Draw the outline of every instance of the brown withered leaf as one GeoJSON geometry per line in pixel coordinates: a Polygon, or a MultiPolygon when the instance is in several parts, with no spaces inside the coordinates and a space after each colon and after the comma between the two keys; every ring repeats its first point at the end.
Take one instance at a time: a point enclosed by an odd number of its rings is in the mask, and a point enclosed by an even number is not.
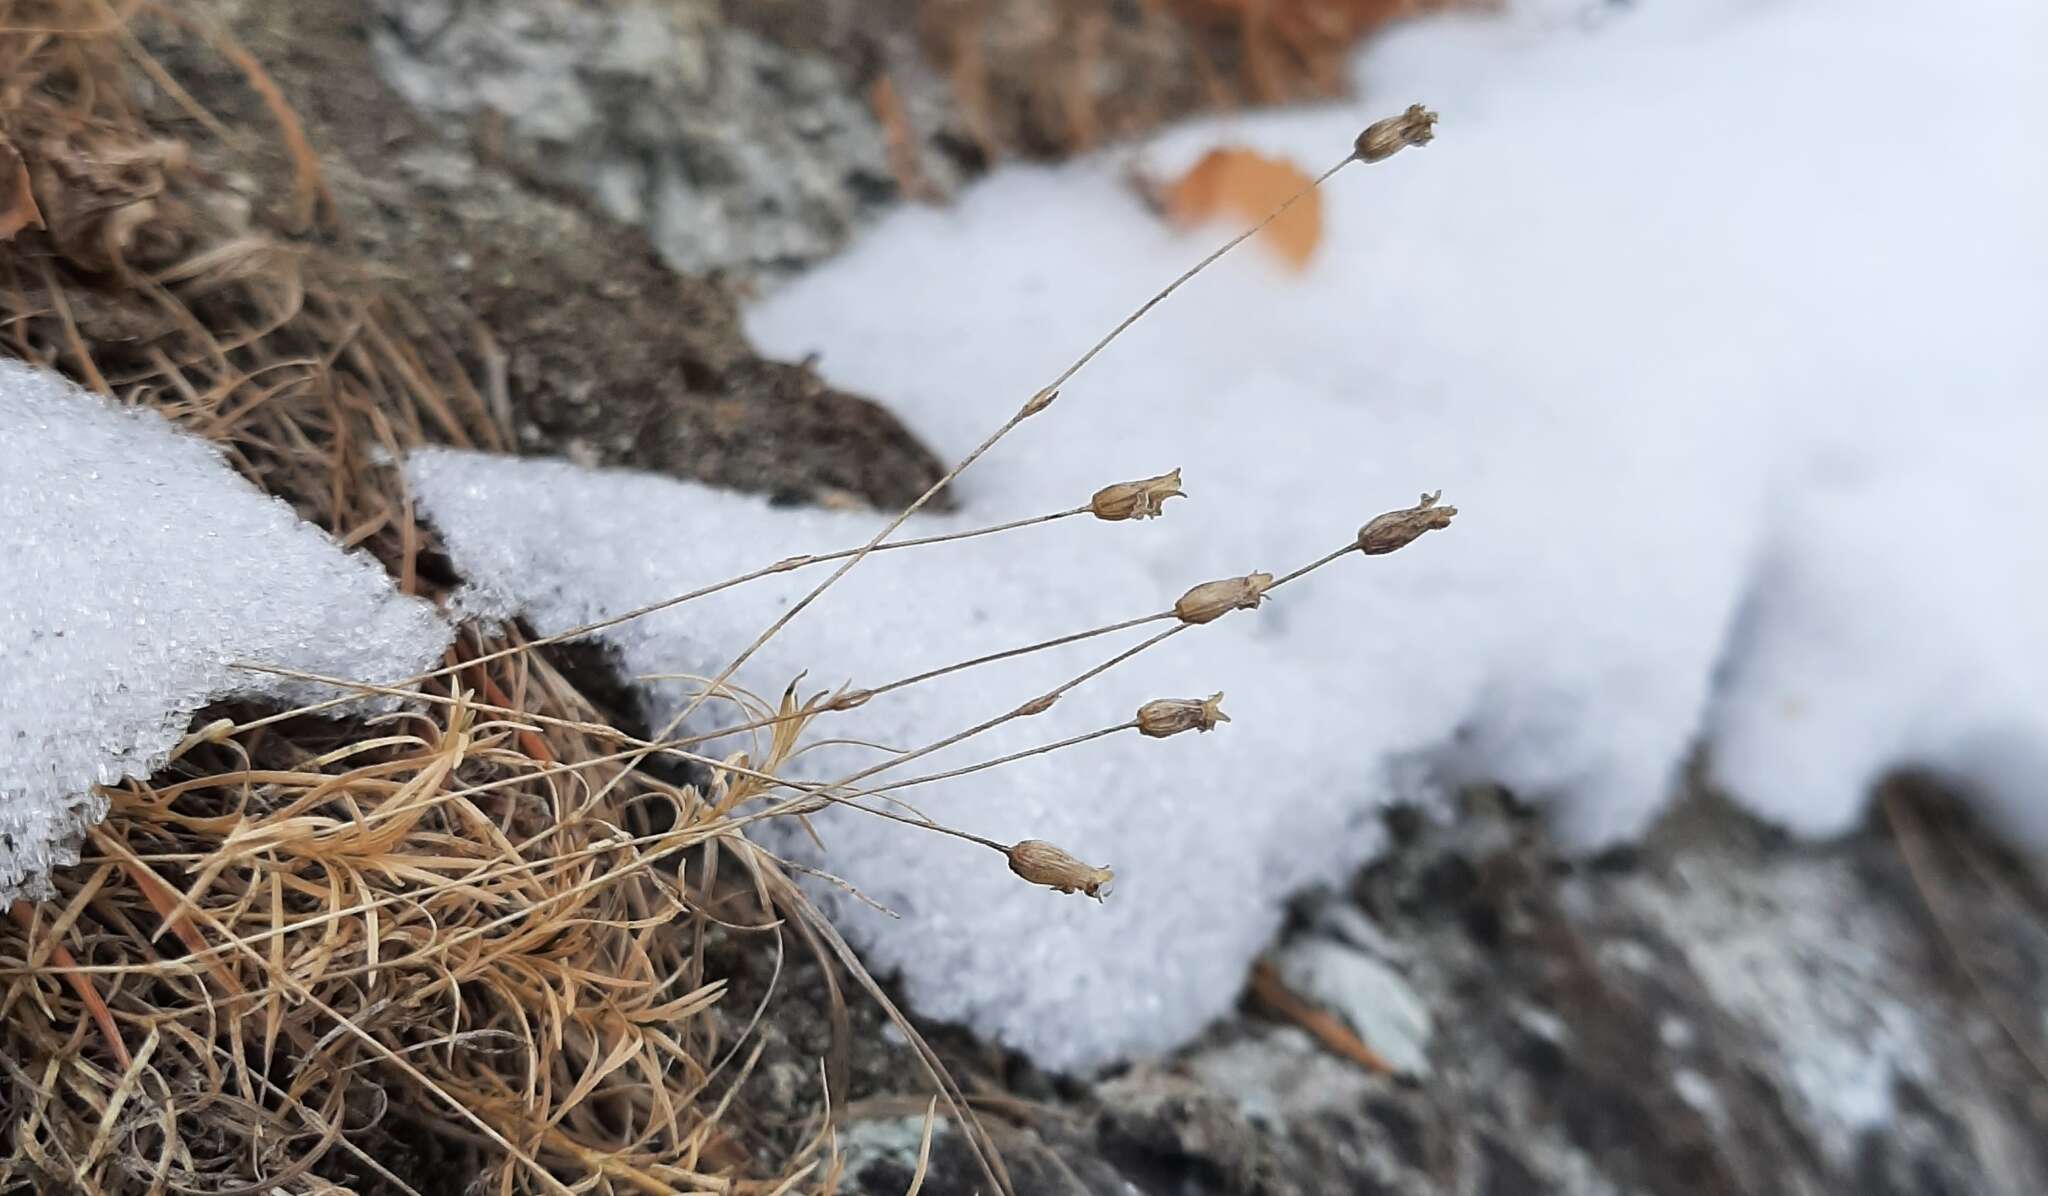
{"type": "MultiPolygon", "coordinates": [[[[1185,228],[1216,220],[1248,225],[1262,219],[1310,184],[1313,178],[1291,162],[1236,146],[1211,150],[1187,172],[1163,189],[1161,197],[1167,217],[1185,228]]],[[[1306,267],[1321,242],[1322,230],[1321,194],[1310,191],[1260,234],[1259,240],[1296,270],[1306,267]]]]}
{"type": "Polygon", "coordinates": [[[29,172],[18,150],[4,136],[0,136],[0,242],[10,240],[27,226],[44,227],[44,221],[33,194],[29,172]]]}

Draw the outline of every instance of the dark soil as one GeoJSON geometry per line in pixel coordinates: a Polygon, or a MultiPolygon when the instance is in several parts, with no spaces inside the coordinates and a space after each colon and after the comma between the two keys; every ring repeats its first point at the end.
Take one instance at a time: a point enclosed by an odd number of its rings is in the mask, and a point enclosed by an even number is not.
{"type": "MultiPolygon", "coordinates": [[[[322,158],[337,207],[328,243],[384,272],[478,379],[501,378],[519,448],[594,464],[628,466],[797,501],[901,507],[937,479],[944,469],[907,428],[876,403],[832,388],[806,366],[763,359],[744,341],[731,297],[716,280],[679,275],[662,264],[641,232],[595,216],[573,195],[540,190],[495,165],[486,147],[448,141],[383,86],[369,59],[367,6],[352,0],[298,0],[288,5],[223,3],[216,6],[294,104],[322,158]]],[[[218,55],[173,44],[156,47],[185,85],[230,126],[268,132],[268,119],[257,97],[218,55]]],[[[290,164],[267,136],[256,155],[263,168],[250,189],[259,197],[283,197],[290,164]]]]}

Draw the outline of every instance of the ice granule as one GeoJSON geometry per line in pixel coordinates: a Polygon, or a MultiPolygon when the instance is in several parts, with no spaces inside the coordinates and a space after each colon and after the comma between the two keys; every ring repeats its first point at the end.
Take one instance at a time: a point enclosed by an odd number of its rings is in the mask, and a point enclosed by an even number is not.
{"type": "Polygon", "coordinates": [[[48,869],[76,860],[77,837],[105,812],[91,787],[148,775],[162,764],[202,704],[233,695],[296,704],[337,696],[337,690],[231,669],[240,660],[381,683],[429,668],[449,641],[449,629],[428,603],[400,595],[373,559],[348,552],[234,473],[210,446],[173,428],[153,411],[117,407],[47,370],[0,359],[0,562],[0,876],[0,903],[44,894],[48,869]]]}

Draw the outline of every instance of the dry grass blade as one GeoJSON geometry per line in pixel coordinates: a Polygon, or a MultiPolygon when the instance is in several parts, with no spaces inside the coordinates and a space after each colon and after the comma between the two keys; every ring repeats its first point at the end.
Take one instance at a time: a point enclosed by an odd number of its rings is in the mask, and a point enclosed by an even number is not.
{"type": "Polygon", "coordinates": [[[916,1162],[911,1181],[905,1192],[905,1196],[919,1196],[928,1172],[932,1141],[937,1118],[936,1099],[927,1105],[916,1162]]]}

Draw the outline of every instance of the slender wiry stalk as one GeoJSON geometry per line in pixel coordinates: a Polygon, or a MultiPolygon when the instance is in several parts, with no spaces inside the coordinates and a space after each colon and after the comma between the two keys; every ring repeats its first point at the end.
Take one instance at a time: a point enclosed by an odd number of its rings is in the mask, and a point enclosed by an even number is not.
{"type": "Polygon", "coordinates": [[[1130,720],[955,769],[913,777],[862,791],[856,796],[867,797],[886,795],[900,790],[980,772],[1029,758],[1050,753],[1128,730],[1138,729],[1139,722],[1130,720]]]}
{"type": "Polygon", "coordinates": [[[1126,317],[1071,364],[1040,393],[1055,391],[1074,376],[1127,330],[1182,286],[1245,241],[1261,232],[1291,209],[1295,204],[1320,187],[1345,167],[1360,159],[1355,152],[1339,161],[1286,199],[1261,220],[1224,243],[1182,273],[1126,317]]]}
{"type": "MultiPolygon", "coordinates": [[[[381,689],[402,690],[469,668],[556,644],[571,641],[762,578],[844,558],[863,552],[930,546],[1017,530],[1092,513],[1087,505],[962,531],[938,534],[875,545],[870,549],[852,548],[831,552],[787,557],[756,569],[602,619],[493,651],[483,655],[386,683],[381,689]]],[[[305,714],[323,712],[356,700],[347,696],[309,704],[235,726],[238,733],[305,714]]],[[[276,671],[251,662],[237,662],[231,667],[260,672],[276,671]]]]}
{"type": "Polygon", "coordinates": [[[1163,611],[972,658],[905,677],[870,689],[856,690],[842,696],[838,703],[847,705],[985,664],[996,662],[1078,642],[1173,617],[1171,611],[1163,611]]]}
{"type": "Polygon", "coordinates": [[[1325,566],[1335,560],[1357,550],[1356,542],[1351,542],[1344,545],[1319,558],[1278,577],[1266,588],[1269,592],[1325,566]]]}
{"type": "MultiPolygon", "coordinates": [[[[608,724],[559,718],[471,701],[474,709],[517,716],[544,725],[608,738],[627,746],[680,755],[679,749],[861,705],[872,698],[975,667],[1051,649],[1174,617],[1170,609],[952,663],[872,687],[848,690],[826,702],[679,736],[656,739],[638,738],[608,724]]],[[[239,724],[219,723],[197,734],[221,739],[294,715],[359,699],[354,695],[371,694],[445,703],[453,699],[423,694],[406,687],[404,681],[381,685],[289,668],[244,663],[232,666],[236,669],[351,690],[352,695],[239,724]]],[[[451,673],[508,654],[501,650],[441,671],[451,673]]],[[[677,674],[650,674],[633,678],[641,682],[679,679],[677,674]]]]}

